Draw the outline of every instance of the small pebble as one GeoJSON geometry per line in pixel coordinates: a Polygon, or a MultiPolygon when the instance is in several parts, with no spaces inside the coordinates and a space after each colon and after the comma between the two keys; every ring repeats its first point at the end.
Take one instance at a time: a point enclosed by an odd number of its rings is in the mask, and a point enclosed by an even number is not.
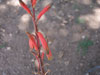
{"type": "Polygon", "coordinates": [[[68,23],[68,21],[67,20],[63,20],[63,23],[68,23]]]}
{"type": "Polygon", "coordinates": [[[85,57],[87,56],[83,56],[83,59],[87,58],[85,57]]]}
{"type": "Polygon", "coordinates": [[[31,66],[26,66],[27,69],[31,68],[29,67],[31,66]]]}
{"type": "Polygon", "coordinates": [[[70,62],[71,61],[66,61],[64,62],[66,67],[67,66],[68,66],[70,62]]]}
{"type": "Polygon", "coordinates": [[[83,63],[80,63],[80,67],[83,67],[83,63]]]}
{"type": "Polygon", "coordinates": [[[15,31],[16,34],[20,33],[18,32],[20,31],[15,31]]]}
{"type": "Polygon", "coordinates": [[[66,2],[69,0],[64,0],[66,2]]]}
{"type": "Polygon", "coordinates": [[[5,29],[1,28],[1,31],[4,32],[5,32],[5,29]]]}
{"type": "Polygon", "coordinates": [[[31,62],[34,62],[36,60],[32,59],[31,62]]]}
{"type": "Polygon", "coordinates": [[[3,36],[5,36],[4,32],[2,35],[3,36]]]}
{"type": "Polygon", "coordinates": [[[79,70],[79,67],[77,65],[76,70],[79,70]]]}
{"type": "Polygon", "coordinates": [[[59,58],[62,58],[64,54],[64,52],[60,51],[58,55],[59,58]]]}
{"type": "Polygon", "coordinates": [[[65,26],[64,22],[63,24],[62,22],[61,26],[65,26]]]}
{"type": "Polygon", "coordinates": [[[53,4],[52,8],[55,9],[56,8],[53,4]]]}
{"type": "Polygon", "coordinates": [[[99,35],[95,35],[96,39],[98,36],[99,35]]]}
{"type": "Polygon", "coordinates": [[[73,5],[74,1],[73,0],[70,1],[73,5]]]}
{"type": "Polygon", "coordinates": [[[56,71],[58,71],[57,67],[55,70],[56,71]]]}
{"type": "Polygon", "coordinates": [[[9,36],[12,37],[12,33],[10,33],[9,36]]]}
{"type": "Polygon", "coordinates": [[[99,42],[97,39],[96,43],[98,44],[99,42]]]}
{"type": "Polygon", "coordinates": [[[11,47],[7,47],[7,50],[11,50],[11,47]]]}
{"type": "Polygon", "coordinates": [[[75,9],[75,12],[79,12],[79,10],[77,9],[75,9]]]}
{"type": "Polygon", "coordinates": [[[68,34],[69,33],[68,30],[64,29],[60,29],[59,32],[60,35],[61,33],[61,36],[65,36],[65,38],[68,34]]]}
{"type": "Polygon", "coordinates": [[[64,16],[64,15],[63,11],[59,11],[58,13],[60,16],[64,16]]]}
{"type": "Polygon", "coordinates": [[[85,37],[83,34],[82,39],[85,39],[86,36],[85,37]]]}
{"type": "Polygon", "coordinates": [[[48,44],[51,45],[52,43],[52,41],[48,41],[48,44]]]}
{"type": "Polygon", "coordinates": [[[4,73],[3,71],[3,75],[6,75],[5,71],[4,73]]]}
{"type": "Polygon", "coordinates": [[[85,74],[88,75],[89,75],[89,73],[85,74]]]}
{"type": "Polygon", "coordinates": [[[63,71],[63,68],[61,68],[60,71],[63,71]]]}

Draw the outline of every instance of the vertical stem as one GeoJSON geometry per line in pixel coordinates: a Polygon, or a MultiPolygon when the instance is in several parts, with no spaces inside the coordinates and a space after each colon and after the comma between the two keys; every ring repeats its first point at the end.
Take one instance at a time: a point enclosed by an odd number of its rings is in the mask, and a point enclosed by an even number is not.
{"type": "Polygon", "coordinates": [[[34,27],[37,40],[37,45],[39,50],[39,54],[38,52],[39,56],[38,56],[40,63],[40,69],[42,72],[42,74],[40,75],[45,75],[44,67],[43,66],[43,62],[41,58],[40,51],[40,50],[39,37],[37,35],[38,29],[35,19],[35,9],[33,7],[33,16],[32,16],[34,27]]]}
{"type": "Polygon", "coordinates": [[[34,22],[34,17],[33,19],[34,25],[36,37],[37,39],[37,44],[39,51],[39,58],[40,64],[40,68],[42,72],[42,75],[46,74],[45,73],[43,66],[43,62],[41,58],[39,45],[39,39],[37,35],[38,30],[35,20],[34,22]]]}

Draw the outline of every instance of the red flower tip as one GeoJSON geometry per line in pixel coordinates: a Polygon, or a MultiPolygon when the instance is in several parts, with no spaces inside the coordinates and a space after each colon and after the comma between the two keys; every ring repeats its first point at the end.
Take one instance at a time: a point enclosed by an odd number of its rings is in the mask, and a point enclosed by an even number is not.
{"type": "Polygon", "coordinates": [[[35,8],[37,0],[31,0],[32,6],[34,8],[35,8]]]}
{"type": "Polygon", "coordinates": [[[41,17],[41,16],[47,12],[51,7],[51,4],[48,4],[39,14],[37,17],[37,22],[41,17]]]}
{"type": "Polygon", "coordinates": [[[20,5],[31,15],[32,15],[30,10],[25,3],[21,0],[19,0],[20,5]]]}
{"type": "Polygon", "coordinates": [[[29,39],[29,45],[30,49],[36,48],[34,49],[37,51],[38,51],[38,47],[36,42],[34,38],[34,35],[33,35],[28,32],[25,33],[28,35],[29,39]]]}

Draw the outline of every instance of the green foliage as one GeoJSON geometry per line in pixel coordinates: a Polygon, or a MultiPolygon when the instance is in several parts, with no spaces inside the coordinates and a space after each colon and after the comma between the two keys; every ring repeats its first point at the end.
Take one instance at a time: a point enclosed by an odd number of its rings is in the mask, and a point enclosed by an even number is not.
{"type": "Polygon", "coordinates": [[[78,46],[78,53],[81,49],[82,51],[82,55],[85,55],[87,52],[89,47],[93,45],[93,41],[88,39],[89,38],[85,38],[85,39],[79,41],[78,46]]]}
{"type": "Polygon", "coordinates": [[[0,45],[0,49],[6,47],[7,45],[7,43],[3,43],[5,44],[0,45]]]}
{"type": "Polygon", "coordinates": [[[81,9],[79,5],[76,3],[74,3],[72,7],[75,11],[77,9],[80,10],[81,9]]]}
{"type": "Polygon", "coordinates": [[[85,19],[79,17],[75,19],[75,22],[79,24],[84,24],[86,22],[85,19]]]}

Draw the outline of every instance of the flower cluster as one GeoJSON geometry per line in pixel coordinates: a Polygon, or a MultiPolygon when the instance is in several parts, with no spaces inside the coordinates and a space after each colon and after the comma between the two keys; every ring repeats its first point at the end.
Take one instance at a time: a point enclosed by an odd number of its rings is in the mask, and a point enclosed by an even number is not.
{"type": "MultiPolygon", "coordinates": [[[[41,59],[42,58],[43,60],[44,56],[44,53],[46,53],[46,55],[49,61],[50,59],[51,61],[52,57],[51,50],[49,49],[48,44],[46,40],[42,34],[41,32],[37,32],[38,38],[39,36],[39,41],[40,41],[44,50],[45,51],[42,51],[41,59]]],[[[28,32],[25,33],[28,35],[29,39],[29,44],[30,50],[31,50],[35,49],[38,54],[39,50],[38,46],[36,42],[36,37],[35,39],[36,36],[32,34],[31,34],[28,32]]]]}
{"type": "Polygon", "coordinates": [[[34,11],[31,11],[25,3],[21,0],[19,0],[20,5],[26,10],[29,15],[30,13],[31,18],[32,16],[35,31],[35,34],[34,35],[28,32],[26,32],[27,35],[29,39],[29,45],[31,53],[35,56],[37,61],[38,61],[38,70],[43,72],[41,74],[43,73],[44,75],[45,73],[43,69],[43,63],[44,55],[45,53],[49,61],[50,60],[52,59],[52,55],[51,51],[48,46],[48,44],[42,33],[38,31],[37,23],[40,19],[42,16],[43,15],[50,9],[51,5],[52,4],[49,4],[45,7],[44,8],[37,16],[36,18],[35,15],[36,17],[35,13],[35,9],[37,2],[37,0],[32,0],[30,1],[32,5],[32,10],[34,11]],[[44,50],[42,51],[41,52],[41,48],[42,46],[44,50]],[[34,48],[34,52],[33,50],[34,48]]]}

